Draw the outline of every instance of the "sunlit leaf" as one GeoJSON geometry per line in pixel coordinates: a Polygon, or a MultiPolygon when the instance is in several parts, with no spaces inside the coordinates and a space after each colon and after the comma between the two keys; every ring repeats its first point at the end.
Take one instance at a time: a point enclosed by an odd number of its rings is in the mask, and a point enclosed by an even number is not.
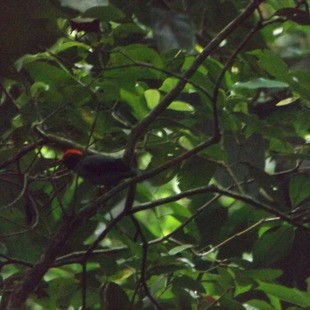
{"type": "Polygon", "coordinates": [[[294,288],[289,288],[281,285],[269,283],[260,282],[259,285],[259,289],[269,295],[269,294],[281,299],[282,300],[297,305],[301,307],[305,307],[309,306],[310,302],[310,297],[308,293],[299,290],[294,288]]]}
{"type": "Polygon", "coordinates": [[[251,89],[270,88],[287,88],[289,85],[286,83],[280,81],[264,79],[265,78],[260,78],[246,82],[238,82],[233,85],[233,88],[237,89],[240,88],[251,89]]]}
{"type": "Polygon", "coordinates": [[[185,250],[193,247],[193,245],[189,244],[185,244],[187,245],[178,246],[174,248],[172,248],[169,252],[170,255],[175,255],[185,250]]]}
{"type": "Polygon", "coordinates": [[[153,89],[149,89],[144,92],[144,95],[146,99],[147,104],[150,109],[154,109],[152,108],[156,107],[160,100],[160,92],[157,90],[153,89]]]}

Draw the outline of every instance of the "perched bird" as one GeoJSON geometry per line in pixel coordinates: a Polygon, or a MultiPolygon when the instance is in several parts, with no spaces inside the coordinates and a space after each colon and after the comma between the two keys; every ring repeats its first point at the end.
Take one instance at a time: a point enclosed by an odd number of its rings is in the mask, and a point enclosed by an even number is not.
{"type": "Polygon", "coordinates": [[[109,156],[101,155],[90,155],[84,154],[80,151],[76,149],[69,149],[64,153],[62,161],[64,165],[68,168],[73,170],[78,175],[91,183],[95,185],[113,186],[122,180],[136,175],[136,172],[134,168],[124,162],[121,158],[117,158],[109,156]]]}

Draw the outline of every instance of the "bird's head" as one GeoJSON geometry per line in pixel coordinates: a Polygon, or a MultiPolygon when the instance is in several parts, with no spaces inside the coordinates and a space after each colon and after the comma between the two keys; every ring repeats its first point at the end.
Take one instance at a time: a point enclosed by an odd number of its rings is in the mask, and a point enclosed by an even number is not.
{"type": "Polygon", "coordinates": [[[65,166],[70,169],[74,169],[78,163],[79,163],[83,156],[83,153],[80,151],[76,149],[69,149],[64,152],[62,161],[65,166]]]}

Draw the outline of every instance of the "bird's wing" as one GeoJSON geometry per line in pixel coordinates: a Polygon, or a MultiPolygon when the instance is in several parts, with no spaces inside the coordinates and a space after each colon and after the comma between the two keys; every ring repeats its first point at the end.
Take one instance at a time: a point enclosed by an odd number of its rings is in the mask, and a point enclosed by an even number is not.
{"type": "Polygon", "coordinates": [[[93,176],[100,176],[104,174],[108,174],[111,175],[130,172],[134,173],[131,168],[131,167],[124,163],[122,159],[118,158],[114,158],[94,155],[93,156],[89,156],[82,161],[81,163],[83,167],[84,172],[88,172],[93,176]]]}

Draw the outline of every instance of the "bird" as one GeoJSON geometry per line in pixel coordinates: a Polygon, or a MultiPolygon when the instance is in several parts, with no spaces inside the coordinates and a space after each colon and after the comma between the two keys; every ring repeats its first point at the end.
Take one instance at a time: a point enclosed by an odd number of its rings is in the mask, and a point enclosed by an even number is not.
{"type": "Polygon", "coordinates": [[[79,150],[75,149],[69,149],[64,152],[62,160],[63,164],[68,168],[72,170],[79,176],[91,183],[95,185],[102,185],[110,187],[118,184],[122,180],[136,175],[137,173],[135,169],[131,166],[127,164],[120,158],[98,154],[99,155],[91,154],[85,154],[79,150]]]}

